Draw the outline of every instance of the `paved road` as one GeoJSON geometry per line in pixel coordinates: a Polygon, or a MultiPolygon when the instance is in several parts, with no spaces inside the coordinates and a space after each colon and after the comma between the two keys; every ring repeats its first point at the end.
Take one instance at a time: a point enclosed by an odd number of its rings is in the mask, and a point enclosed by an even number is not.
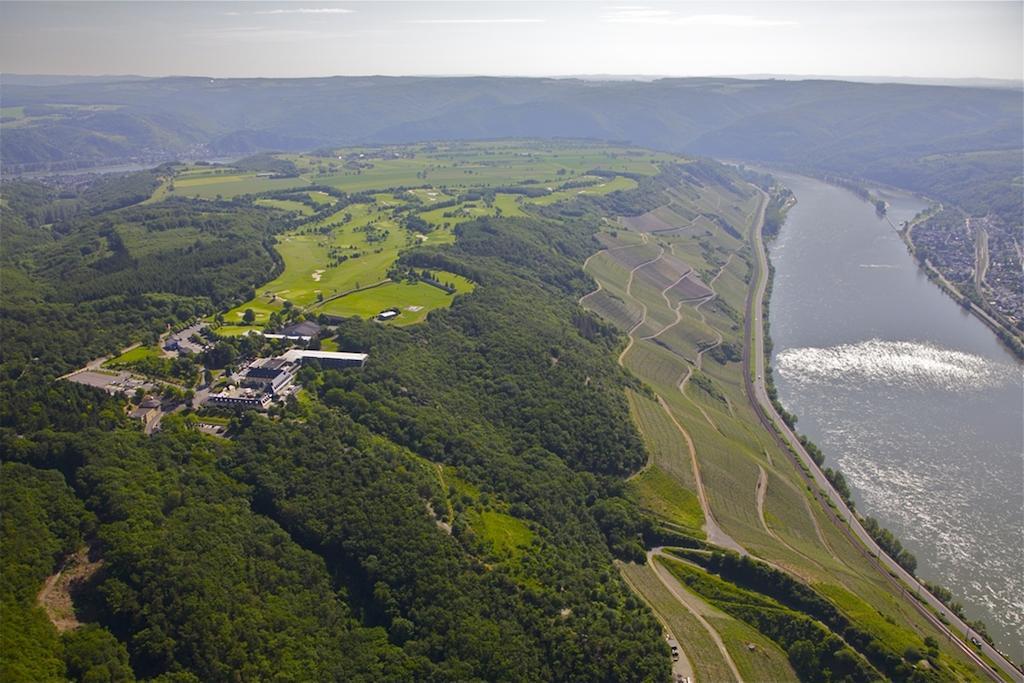
{"type": "MultiPolygon", "coordinates": [[[[749,344],[744,346],[754,355],[755,376],[752,380],[747,369],[744,373],[748,392],[757,412],[770,431],[769,420],[778,429],[786,443],[807,467],[813,479],[835,507],[836,515],[848,525],[850,532],[866,547],[882,570],[896,576],[905,584],[898,587],[923,616],[965,653],[973,662],[994,680],[1002,680],[998,673],[980,658],[973,648],[963,640],[975,636],[974,631],[933,596],[909,573],[887,555],[875,542],[831,485],[790,428],[785,424],[772,405],[766,391],[764,376],[763,300],[767,282],[767,259],[760,230],[768,200],[767,195],[762,191],[762,201],[752,238],[758,265],[756,282],[748,301],[747,340],[753,335],[752,352],[749,344]],[[946,626],[929,610],[916,600],[911,590],[941,614],[945,614],[951,626],[946,626]]],[[[1013,680],[1024,683],[1024,674],[987,643],[981,641],[981,651],[1013,680]]]]}

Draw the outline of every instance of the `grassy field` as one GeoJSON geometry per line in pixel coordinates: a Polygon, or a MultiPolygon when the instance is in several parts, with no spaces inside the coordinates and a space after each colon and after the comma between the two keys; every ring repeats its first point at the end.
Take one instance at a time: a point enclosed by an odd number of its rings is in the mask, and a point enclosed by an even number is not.
{"type": "Polygon", "coordinates": [[[685,530],[691,535],[702,539],[705,535],[703,530],[704,516],[698,498],[693,491],[685,488],[656,464],[644,471],[633,480],[642,507],[653,512],[673,524],[685,530]]]}
{"type": "Polygon", "coordinates": [[[155,346],[139,346],[105,362],[103,366],[114,366],[127,365],[148,358],[157,358],[161,356],[161,352],[159,348],[155,346]]]}
{"type": "MultiPolygon", "coordinates": [[[[389,270],[400,252],[417,244],[443,244],[452,241],[458,224],[484,216],[525,216],[532,204],[550,203],[581,192],[603,194],[636,186],[636,181],[623,177],[606,178],[586,175],[587,169],[596,168],[642,174],[656,172],[655,162],[666,157],[654,153],[589,146],[574,147],[498,143],[494,145],[459,144],[412,147],[412,151],[346,150],[339,155],[359,168],[339,170],[339,161],[304,155],[280,155],[296,164],[302,173],[299,178],[271,179],[222,167],[198,166],[181,171],[165,194],[184,194],[203,198],[228,197],[314,183],[329,185],[345,191],[389,190],[374,193],[372,203],[351,204],[333,214],[279,236],[276,248],[286,266],[278,277],[257,289],[255,298],[225,313],[226,334],[245,333],[239,326],[247,310],[253,311],[257,328],[267,323],[272,313],[289,305],[328,315],[370,317],[388,308],[397,307],[401,313],[395,325],[419,323],[431,310],[449,305],[454,296],[424,283],[385,282],[389,270]],[[577,189],[561,191],[539,199],[500,191],[492,197],[456,199],[459,195],[487,187],[509,186],[526,181],[560,186],[568,182],[582,185],[577,189]],[[399,211],[408,207],[414,201],[414,213],[434,228],[426,236],[406,230],[399,211]],[[394,187],[410,187],[401,192],[394,187]]],[[[312,208],[300,202],[260,197],[256,203],[311,216],[312,208]]],[[[471,291],[472,282],[447,273],[444,280],[455,286],[455,295],[471,291]]],[[[312,190],[310,196],[327,202],[332,196],[312,190]]]]}
{"type": "Polygon", "coordinates": [[[778,645],[744,622],[725,615],[707,617],[708,621],[720,635],[730,656],[745,681],[797,681],[798,677],[789,664],[787,655],[778,645]]]}
{"type": "Polygon", "coordinates": [[[357,316],[366,318],[371,317],[388,308],[395,307],[400,309],[399,316],[390,324],[403,325],[413,324],[422,321],[431,310],[448,306],[455,295],[471,291],[474,287],[472,282],[460,276],[442,271],[437,274],[443,282],[448,282],[454,285],[456,292],[451,294],[435,286],[425,283],[389,282],[377,287],[362,290],[328,302],[316,307],[314,311],[339,316],[357,316]]]}
{"type": "Polygon", "coordinates": [[[304,178],[277,178],[259,177],[254,173],[239,173],[229,174],[205,174],[176,177],[169,195],[191,197],[203,199],[230,198],[241,195],[276,190],[298,188],[309,184],[309,180],[304,178]]]}
{"type": "Polygon", "coordinates": [[[638,183],[633,179],[622,176],[617,176],[609,180],[595,176],[583,176],[582,179],[590,178],[596,180],[595,184],[584,187],[565,189],[558,189],[546,196],[530,200],[533,204],[542,205],[548,205],[569,199],[579,195],[604,195],[613,192],[634,189],[638,183]]]}
{"type": "Polygon", "coordinates": [[[473,284],[464,278],[450,273],[437,273],[438,280],[455,287],[454,295],[427,283],[388,282],[388,272],[401,250],[423,243],[444,244],[455,240],[452,230],[441,225],[427,235],[417,235],[402,226],[391,207],[399,201],[391,194],[378,194],[370,204],[353,204],[319,221],[308,223],[279,237],[276,248],[286,265],[281,275],[257,289],[255,298],[227,312],[224,320],[233,326],[241,323],[246,310],[252,309],[258,326],[266,324],[272,312],[284,308],[286,302],[314,313],[325,313],[329,315],[371,317],[386,309],[394,307],[401,310],[395,324],[410,324],[421,321],[432,309],[449,306],[455,295],[472,291],[473,284]]]}
{"type": "Polygon", "coordinates": [[[533,542],[534,535],[527,525],[519,519],[503,513],[490,510],[485,510],[479,513],[473,512],[468,515],[470,525],[480,537],[490,544],[499,555],[515,558],[519,557],[533,542]]]}
{"type": "Polygon", "coordinates": [[[454,143],[338,150],[335,159],[298,154],[276,156],[294,162],[301,175],[291,178],[269,178],[223,166],[194,166],[179,172],[174,181],[174,194],[203,198],[225,197],[318,184],[331,186],[347,192],[378,191],[396,187],[415,188],[425,203],[441,201],[469,188],[505,186],[528,182],[557,190],[556,195],[542,203],[550,203],[577,193],[603,194],[635,186],[635,181],[625,177],[609,179],[585,175],[591,169],[634,174],[651,175],[657,172],[656,163],[670,159],[669,155],[640,150],[584,144],[529,142],[490,142],[486,143],[454,143]],[[563,190],[557,189],[569,180],[594,184],[563,190]]]}
{"type": "Polygon", "coordinates": [[[290,212],[296,212],[304,216],[308,216],[314,214],[314,209],[306,204],[298,201],[286,200],[264,199],[259,199],[255,201],[259,205],[278,209],[290,212]]]}

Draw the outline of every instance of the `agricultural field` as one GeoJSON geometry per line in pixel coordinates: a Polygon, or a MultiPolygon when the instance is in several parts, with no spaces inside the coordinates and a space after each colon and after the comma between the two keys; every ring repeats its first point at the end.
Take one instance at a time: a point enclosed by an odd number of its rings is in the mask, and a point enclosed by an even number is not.
{"type": "Polygon", "coordinates": [[[569,199],[577,195],[603,195],[618,191],[623,191],[637,188],[637,182],[631,178],[620,176],[610,179],[603,178],[598,176],[584,176],[578,177],[577,182],[586,183],[581,186],[555,190],[549,195],[533,200],[538,205],[548,205],[569,199]]]}
{"type": "Polygon", "coordinates": [[[235,335],[264,327],[274,313],[293,306],[314,315],[371,317],[391,307],[400,312],[391,324],[404,325],[420,323],[431,310],[449,305],[455,296],[472,290],[472,282],[448,272],[438,275],[447,290],[424,282],[390,282],[387,275],[401,251],[422,244],[449,244],[459,224],[484,216],[526,217],[534,206],[548,205],[581,194],[601,195],[636,187],[636,180],[628,177],[587,175],[589,169],[634,174],[653,174],[665,154],[582,145],[578,148],[524,143],[423,145],[403,148],[340,150],[335,160],[307,155],[274,155],[277,160],[293,163],[299,177],[277,178],[227,167],[204,165],[178,170],[172,184],[157,189],[161,196],[180,194],[208,199],[253,194],[256,204],[309,219],[277,237],[276,248],[285,266],[278,277],[257,289],[254,298],[224,313],[220,334],[235,335]],[[311,184],[359,194],[362,199],[326,215],[323,209],[337,203],[337,198],[321,190],[301,190],[311,184]],[[266,193],[293,188],[307,195],[319,209],[304,201],[259,195],[266,193]],[[527,187],[534,196],[512,192],[486,192],[489,187],[527,187]],[[412,230],[405,224],[407,215],[423,220],[429,230],[412,230]],[[252,324],[243,324],[247,311],[252,311],[252,324]]]}
{"type": "MultiPolygon", "coordinates": [[[[606,248],[589,258],[585,267],[600,287],[580,303],[630,336],[619,362],[645,383],[654,397],[627,391],[631,412],[651,457],[647,468],[629,481],[637,503],[671,528],[748,552],[815,586],[841,609],[881,640],[921,647],[922,637],[936,634],[913,608],[894,596],[889,581],[872,566],[815,501],[794,464],[760,426],[746,396],[741,361],[745,300],[752,271],[748,239],[758,205],[757,195],[748,190],[730,190],[709,184],[702,188],[686,186],[666,192],[665,205],[640,216],[607,223],[600,239],[606,248]]],[[[744,678],[762,679],[774,665],[752,656],[762,645],[752,650],[729,648],[744,678]]],[[[733,638],[749,625],[708,620],[725,640],[730,630],[733,638]]],[[[964,665],[957,649],[943,647],[942,661],[955,671],[964,665]]]]}
{"type": "Polygon", "coordinates": [[[314,214],[314,210],[306,204],[297,201],[269,199],[257,199],[256,204],[261,206],[265,206],[278,209],[289,212],[294,212],[306,216],[310,216],[314,214]]]}
{"type": "Polygon", "coordinates": [[[177,173],[171,194],[208,199],[234,196],[323,184],[345,192],[383,191],[392,188],[415,188],[424,203],[436,202],[469,189],[527,184],[553,188],[554,195],[541,203],[552,203],[576,194],[603,194],[635,187],[635,181],[627,177],[606,178],[586,175],[588,170],[599,168],[604,171],[651,176],[657,172],[657,163],[669,160],[672,156],[655,152],[581,144],[575,147],[563,143],[452,143],[337,150],[334,158],[300,154],[281,154],[274,157],[294,164],[298,176],[282,178],[254,171],[243,171],[227,165],[205,165],[186,168],[177,173]],[[560,189],[569,180],[580,187],[560,189]]]}
{"type": "MultiPolygon", "coordinates": [[[[618,328],[629,341],[618,349],[620,364],[641,382],[625,396],[650,460],[627,484],[626,495],[669,532],[757,557],[813,586],[878,639],[917,646],[935,631],[904,601],[814,499],[800,473],[757,420],[745,392],[742,358],[745,301],[753,270],[749,238],[759,206],[759,195],[742,184],[728,187],[710,182],[660,189],[665,204],[631,217],[605,216],[597,239],[603,246],[583,266],[599,286],[579,303],[618,328]]],[[[387,310],[398,314],[383,325],[414,325],[476,287],[472,281],[450,272],[417,270],[396,262],[407,249],[456,241],[461,224],[483,217],[518,217],[556,210],[558,202],[652,187],[646,180],[667,157],[646,151],[520,143],[482,143],[340,150],[331,157],[276,154],[266,165],[288,164],[289,177],[228,167],[181,168],[160,196],[236,197],[266,209],[281,226],[272,239],[281,264],[274,278],[253,290],[253,297],[216,317],[219,335],[235,336],[279,325],[286,313],[370,319],[387,310]]],[[[690,660],[704,672],[735,668],[742,679],[793,678],[783,650],[754,626],[711,607],[701,620],[676,601],[650,566],[622,571],[676,633],[690,660]],[[719,658],[694,648],[709,639],[724,642],[719,658]]],[[[437,511],[439,524],[451,524],[453,500],[473,502],[462,518],[497,557],[516,558],[529,551],[535,532],[442,469],[438,480],[449,493],[447,515],[437,511]]],[[[128,229],[120,237],[133,252],[146,250],[146,235],[128,229]]],[[[186,243],[192,235],[171,231],[156,238],[186,243]]],[[[956,669],[955,650],[945,644],[941,661],[956,669]]]]}
{"type": "Polygon", "coordinates": [[[112,367],[117,366],[129,365],[148,358],[157,358],[161,357],[161,351],[158,347],[139,345],[105,362],[104,366],[112,367]]]}
{"type": "Polygon", "coordinates": [[[230,198],[241,195],[303,187],[310,183],[306,178],[281,178],[261,177],[254,173],[240,173],[210,173],[188,174],[175,178],[167,193],[168,196],[182,196],[203,199],[230,198]]]}
{"type": "Polygon", "coordinates": [[[728,682],[737,680],[709,632],[691,611],[678,600],[661,581],[650,564],[641,565],[618,563],[619,570],[630,585],[645,601],[677,640],[696,670],[698,681],[728,682]]]}

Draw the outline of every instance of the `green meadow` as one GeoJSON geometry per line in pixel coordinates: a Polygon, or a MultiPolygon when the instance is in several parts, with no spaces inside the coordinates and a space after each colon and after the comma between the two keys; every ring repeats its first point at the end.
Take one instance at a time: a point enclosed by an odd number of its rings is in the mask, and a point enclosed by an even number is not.
{"type": "Polygon", "coordinates": [[[259,199],[255,201],[257,205],[270,207],[307,216],[313,215],[314,209],[299,201],[269,199],[259,199]]]}
{"type": "MultiPolygon", "coordinates": [[[[455,143],[401,147],[339,149],[334,157],[321,157],[305,154],[284,154],[275,156],[294,163],[299,172],[298,177],[276,178],[223,166],[195,166],[179,171],[169,194],[208,199],[303,187],[314,184],[325,185],[347,192],[361,192],[394,188],[413,188],[425,204],[444,200],[469,188],[484,188],[528,183],[556,190],[568,180],[583,177],[592,169],[630,174],[652,175],[657,172],[656,164],[673,157],[655,152],[581,144],[500,143],[455,143]]],[[[565,194],[544,202],[550,203],[577,193],[606,193],[635,186],[635,181],[625,177],[609,179],[590,177],[594,184],[565,189],[565,194]]]]}
{"type": "Polygon", "coordinates": [[[449,293],[438,287],[422,282],[411,283],[405,282],[388,282],[376,287],[361,290],[318,306],[314,311],[342,317],[357,316],[366,318],[375,316],[381,311],[394,307],[399,309],[399,316],[391,321],[397,325],[407,325],[421,322],[431,310],[447,307],[456,295],[472,291],[474,286],[472,282],[460,276],[435,270],[442,282],[451,283],[457,291],[449,293]]]}
{"type": "MultiPolygon", "coordinates": [[[[278,237],[276,247],[285,265],[279,277],[258,288],[254,298],[226,312],[222,334],[241,334],[251,328],[241,324],[246,310],[253,310],[255,327],[264,326],[272,313],[290,304],[313,314],[371,317],[385,309],[396,308],[401,312],[392,324],[407,325],[422,321],[430,310],[450,305],[455,296],[472,290],[472,282],[448,273],[443,280],[455,287],[454,295],[425,283],[387,282],[387,274],[401,251],[419,244],[443,244],[453,241],[457,225],[483,216],[526,216],[532,205],[548,205],[581,194],[603,194],[637,187],[633,178],[586,175],[589,169],[651,175],[664,154],[584,145],[578,147],[521,143],[473,144],[421,145],[402,149],[382,148],[342,150],[333,159],[308,155],[276,155],[293,163],[302,175],[296,178],[270,178],[225,167],[197,166],[179,171],[173,182],[173,189],[161,188],[162,197],[177,194],[207,198],[257,194],[256,204],[311,217],[314,209],[298,201],[258,197],[259,193],[319,184],[355,193],[377,190],[371,203],[351,204],[323,218],[314,219],[278,237]],[[492,187],[510,187],[516,185],[549,188],[551,193],[539,198],[501,191],[485,198],[473,193],[492,187]],[[399,210],[410,209],[434,229],[424,235],[405,228],[399,210]]],[[[338,200],[319,190],[307,191],[316,203],[334,204],[338,200]]]]}
{"type": "Polygon", "coordinates": [[[299,188],[309,184],[309,179],[300,178],[279,178],[261,177],[253,173],[238,172],[230,174],[199,174],[175,178],[172,189],[167,194],[171,196],[183,196],[204,199],[214,199],[220,197],[229,198],[241,195],[277,190],[299,188]]]}
{"type": "Polygon", "coordinates": [[[118,366],[127,365],[149,358],[159,358],[161,354],[160,348],[153,346],[137,346],[104,363],[105,366],[118,366]]]}

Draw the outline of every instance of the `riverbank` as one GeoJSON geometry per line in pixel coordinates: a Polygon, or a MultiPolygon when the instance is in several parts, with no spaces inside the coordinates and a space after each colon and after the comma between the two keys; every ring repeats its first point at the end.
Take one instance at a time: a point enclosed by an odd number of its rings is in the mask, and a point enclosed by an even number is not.
{"type": "Polygon", "coordinates": [[[892,225],[903,241],[912,257],[926,276],[957,303],[983,323],[991,330],[1005,347],[1019,359],[1024,360],[1024,342],[1009,328],[994,318],[986,311],[975,303],[961,291],[955,284],[951,282],[927,259],[921,257],[913,241],[912,228],[927,218],[920,220],[915,220],[902,229],[892,225]]]}
{"type": "MultiPolygon", "coordinates": [[[[1001,528],[1012,536],[1012,529],[998,523],[998,510],[985,510],[985,528],[964,539],[963,519],[980,516],[977,509],[1005,494],[979,482],[965,499],[963,484],[986,473],[973,466],[976,457],[1009,458],[1011,477],[1014,446],[988,446],[988,441],[963,433],[963,426],[989,424],[987,416],[964,413],[961,390],[948,384],[969,381],[971,374],[928,376],[928,372],[957,372],[956,363],[964,361],[985,372],[1001,373],[985,358],[967,355],[960,350],[992,354],[995,343],[980,326],[964,325],[964,315],[949,315],[954,311],[924,278],[915,277],[898,255],[906,253],[901,243],[879,233],[884,219],[849,206],[853,202],[869,206],[852,196],[843,201],[839,190],[823,190],[823,183],[806,178],[785,183],[796,192],[797,202],[811,201],[798,218],[799,242],[791,229],[772,250],[784,255],[785,312],[780,318],[772,298],[771,316],[784,327],[778,355],[788,362],[774,364],[786,373],[778,390],[787,408],[807,419],[807,434],[837,456],[844,472],[854,463],[853,493],[890,526],[893,500],[902,501],[897,532],[901,537],[911,528],[915,551],[927,547],[926,573],[946,580],[952,570],[934,560],[984,542],[1001,528]],[[973,465],[948,469],[943,479],[925,479],[921,468],[928,470],[958,454],[973,465]],[[911,424],[912,414],[896,418],[883,407],[896,400],[913,411],[933,410],[918,416],[921,424],[911,424]],[[961,491],[951,496],[945,489],[948,479],[965,467],[972,471],[958,476],[961,491]],[[936,518],[937,509],[955,506],[958,513],[936,518]],[[939,409],[961,417],[931,417],[939,409]],[[934,408],[936,392],[946,401],[934,408]],[[959,433],[947,441],[943,429],[959,433]],[[927,382],[947,382],[930,390],[927,382]],[[959,499],[967,509],[959,514],[959,499]]],[[[969,556],[987,568],[966,570],[959,564],[955,591],[962,596],[964,583],[987,575],[998,595],[1010,600],[1014,590],[997,587],[1006,575],[1006,565],[989,565],[1002,547],[1002,562],[1014,563],[1015,548],[1009,540],[969,556]]],[[[918,212],[905,197],[895,197],[897,218],[918,212]]],[[[764,346],[770,348],[767,304],[764,299],[764,346]]],[[[992,602],[973,591],[970,602],[975,607],[992,602]]],[[[1009,637],[1006,623],[1000,630],[1001,641],[1009,637]]],[[[766,371],[761,382],[772,381],[766,371]]]]}

